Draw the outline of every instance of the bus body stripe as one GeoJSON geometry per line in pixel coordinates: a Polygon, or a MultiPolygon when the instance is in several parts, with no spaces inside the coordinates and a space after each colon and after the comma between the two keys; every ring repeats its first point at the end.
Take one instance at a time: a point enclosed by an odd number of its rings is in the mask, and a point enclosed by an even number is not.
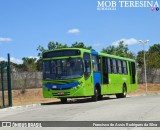
{"type": "Polygon", "coordinates": [[[71,82],[73,83],[63,84],[45,84],[45,87],[49,89],[59,90],[68,89],[74,87],[75,87],[80,83],[78,82],[71,82]]]}

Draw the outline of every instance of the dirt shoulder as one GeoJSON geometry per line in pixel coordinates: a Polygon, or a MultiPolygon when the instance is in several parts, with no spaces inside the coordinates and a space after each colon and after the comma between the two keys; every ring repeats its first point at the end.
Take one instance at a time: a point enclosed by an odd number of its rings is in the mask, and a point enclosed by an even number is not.
{"type": "MultiPolygon", "coordinates": [[[[21,94],[20,90],[13,90],[12,92],[13,102],[13,106],[19,106],[33,104],[45,103],[50,102],[54,102],[59,101],[59,99],[53,98],[49,99],[45,98],[43,98],[42,92],[42,88],[36,88],[34,89],[26,89],[25,93],[23,94],[21,94]]],[[[146,89],[145,84],[139,84],[138,89],[135,91],[127,94],[130,96],[137,95],[142,95],[146,94],[146,89]]],[[[160,93],[160,84],[148,84],[148,94],[156,94],[160,93]]]]}
{"type": "MultiPolygon", "coordinates": [[[[147,84],[147,94],[156,94],[160,93],[160,84],[147,84]]],[[[136,91],[128,93],[128,95],[141,95],[146,94],[146,85],[144,84],[140,84],[139,83],[138,88],[136,91]]]]}

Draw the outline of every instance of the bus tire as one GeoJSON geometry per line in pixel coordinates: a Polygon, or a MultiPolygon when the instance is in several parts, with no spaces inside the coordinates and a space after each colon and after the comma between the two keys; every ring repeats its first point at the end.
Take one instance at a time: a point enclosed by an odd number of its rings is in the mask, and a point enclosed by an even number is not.
{"type": "Polygon", "coordinates": [[[93,101],[102,100],[103,96],[102,94],[101,96],[101,92],[100,87],[96,87],[96,90],[94,96],[92,98],[93,101]]]}
{"type": "Polygon", "coordinates": [[[98,100],[102,100],[103,99],[103,95],[98,95],[98,100]]]}
{"type": "Polygon", "coordinates": [[[124,83],[122,93],[118,94],[116,94],[116,97],[119,98],[126,98],[127,90],[126,85],[124,83]]]}
{"type": "Polygon", "coordinates": [[[64,104],[67,103],[67,98],[61,98],[60,100],[62,101],[60,102],[64,104]]]}
{"type": "Polygon", "coordinates": [[[96,102],[98,99],[98,89],[96,88],[94,95],[92,97],[92,101],[96,102]]]}

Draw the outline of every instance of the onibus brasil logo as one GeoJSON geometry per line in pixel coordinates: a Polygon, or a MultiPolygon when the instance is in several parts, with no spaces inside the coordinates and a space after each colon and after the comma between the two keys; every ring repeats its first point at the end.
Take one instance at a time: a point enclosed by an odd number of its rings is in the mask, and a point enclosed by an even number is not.
{"type": "Polygon", "coordinates": [[[110,0],[102,1],[104,0],[100,1],[101,0],[97,1],[97,10],[116,10],[116,7],[125,8],[148,8],[152,11],[159,11],[159,5],[158,1],[146,0],[135,1],[125,0],[120,0],[118,1],[114,0],[110,0]]]}

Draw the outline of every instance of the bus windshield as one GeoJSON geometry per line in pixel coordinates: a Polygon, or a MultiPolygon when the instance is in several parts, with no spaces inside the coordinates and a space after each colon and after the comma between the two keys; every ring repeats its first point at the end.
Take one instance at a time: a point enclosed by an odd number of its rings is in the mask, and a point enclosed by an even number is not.
{"type": "Polygon", "coordinates": [[[66,79],[77,78],[82,76],[83,74],[83,66],[82,59],[80,58],[69,58],[65,59],[51,60],[47,60],[43,62],[43,79],[46,80],[53,80],[66,79]]]}

